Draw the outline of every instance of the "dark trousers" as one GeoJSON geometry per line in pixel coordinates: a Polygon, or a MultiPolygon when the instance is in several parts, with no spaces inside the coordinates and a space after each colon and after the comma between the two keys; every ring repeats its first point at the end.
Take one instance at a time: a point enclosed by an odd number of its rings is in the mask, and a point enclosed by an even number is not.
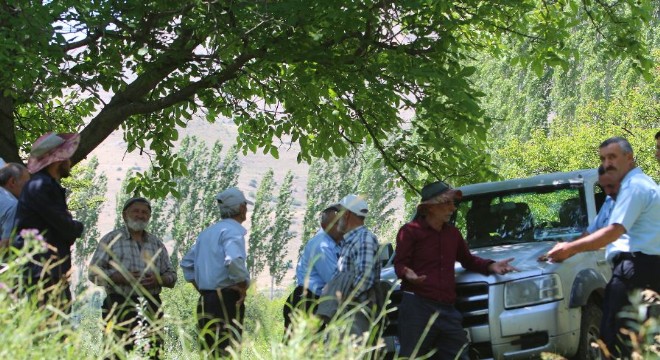
{"type": "Polygon", "coordinates": [[[418,343],[422,341],[416,356],[426,355],[429,351],[436,350],[430,359],[452,360],[457,359],[468,360],[467,338],[466,333],[462,326],[462,316],[453,305],[444,304],[417,296],[410,293],[404,293],[398,312],[398,334],[400,342],[400,356],[410,357],[418,343]],[[425,337],[424,332],[434,314],[438,315],[430,326],[425,337]]]}
{"type": "Polygon", "coordinates": [[[627,319],[618,316],[625,306],[630,305],[629,296],[630,292],[636,289],[651,289],[660,293],[660,278],[657,274],[657,270],[660,266],[660,255],[649,255],[638,253],[618,253],[613,260],[613,273],[611,279],[606,286],[603,305],[603,316],[600,329],[602,339],[612,354],[616,357],[629,358],[630,350],[626,344],[625,335],[620,333],[620,329],[625,328],[627,319]]]}
{"type": "Polygon", "coordinates": [[[46,277],[45,279],[33,278],[27,278],[24,288],[25,295],[36,300],[37,304],[41,307],[48,305],[51,305],[67,314],[70,310],[72,299],[72,294],[70,290],[68,281],[64,278],[58,278],[46,277]]]}
{"type": "Polygon", "coordinates": [[[118,294],[108,294],[105,299],[102,305],[102,315],[104,320],[108,321],[113,320],[113,333],[123,344],[124,350],[128,352],[133,350],[137,339],[135,331],[140,325],[144,325],[146,329],[146,333],[140,334],[140,337],[149,337],[149,349],[147,351],[151,358],[157,359],[163,357],[162,350],[163,340],[161,335],[162,331],[162,322],[158,321],[160,326],[153,326],[155,322],[163,318],[163,314],[160,310],[161,298],[157,295],[153,295],[153,300],[149,298],[136,296],[128,297],[118,294]],[[144,302],[144,308],[139,312],[140,302],[144,302]]]}
{"type": "Polygon", "coordinates": [[[238,304],[241,295],[239,291],[233,289],[201,290],[199,300],[197,306],[198,326],[200,333],[201,346],[207,351],[209,351],[211,356],[215,358],[228,355],[226,349],[231,345],[232,340],[239,341],[242,333],[242,326],[245,313],[245,306],[242,302],[238,304]]]}
{"type": "Polygon", "coordinates": [[[287,299],[283,307],[283,313],[285,332],[288,330],[291,324],[291,314],[294,308],[302,309],[307,312],[313,312],[317,304],[319,297],[311,291],[301,286],[297,286],[287,299]]]}

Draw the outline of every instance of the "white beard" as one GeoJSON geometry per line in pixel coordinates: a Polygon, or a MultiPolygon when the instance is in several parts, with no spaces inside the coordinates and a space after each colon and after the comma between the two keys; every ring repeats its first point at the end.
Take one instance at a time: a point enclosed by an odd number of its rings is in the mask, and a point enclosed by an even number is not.
{"type": "Polygon", "coordinates": [[[136,231],[141,231],[145,230],[149,223],[149,221],[140,221],[129,219],[127,219],[126,222],[127,227],[131,230],[136,231]]]}

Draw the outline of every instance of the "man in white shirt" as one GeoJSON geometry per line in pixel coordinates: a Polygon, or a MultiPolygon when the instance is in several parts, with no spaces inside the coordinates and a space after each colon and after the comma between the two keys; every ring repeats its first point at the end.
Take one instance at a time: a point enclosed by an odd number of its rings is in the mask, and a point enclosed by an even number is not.
{"type": "Polygon", "coordinates": [[[649,289],[660,293],[660,279],[657,275],[657,270],[660,266],[660,204],[660,189],[656,183],[636,166],[632,148],[625,138],[616,137],[605,140],[599,147],[601,166],[620,183],[620,188],[606,226],[586,236],[571,242],[560,242],[553,247],[548,254],[548,258],[557,262],[562,261],[580,252],[596,250],[613,243],[625,234],[629,237],[629,251],[620,251],[612,257],[613,275],[606,287],[603,304],[603,320],[601,328],[601,337],[609,350],[616,358],[629,356],[629,349],[625,342],[625,335],[620,334],[620,329],[625,326],[625,321],[618,317],[619,312],[629,303],[628,294],[635,289],[649,289]]]}
{"type": "Polygon", "coordinates": [[[197,306],[198,326],[205,350],[210,352],[211,357],[228,356],[227,348],[234,341],[240,341],[233,334],[241,334],[245,308],[244,301],[250,278],[246,265],[246,246],[245,239],[246,229],[241,225],[247,218],[247,205],[253,203],[248,201],[240,190],[234,187],[219,193],[216,197],[221,217],[220,221],[210,226],[200,233],[195,243],[181,261],[181,265],[186,281],[191,282],[200,293],[197,306]]]}

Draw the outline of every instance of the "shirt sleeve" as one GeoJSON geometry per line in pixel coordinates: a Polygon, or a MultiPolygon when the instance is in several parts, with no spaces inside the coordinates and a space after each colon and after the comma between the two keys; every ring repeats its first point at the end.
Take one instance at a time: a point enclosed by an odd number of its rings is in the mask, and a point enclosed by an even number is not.
{"type": "Polygon", "coordinates": [[[332,278],[337,270],[337,266],[338,256],[337,252],[330,246],[326,244],[321,244],[317,250],[313,255],[311,260],[314,268],[325,283],[328,283],[332,278]]]}
{"type": "Polygon", "coordinates": [[[106,285],[106,281],[101,274],[102,272],[108,278],[118,271],[110,266],[110,256],[108,250],[110,250],[112,240],[116,238],[115,232],[112,232],[105,235],[100,241],[91,259],[88,271],[88,276],[89,280],[98,285],[102,286],[106,285]]]}
{"type": "Polygon", "coordinates": [[[75,239],[81,236],[83,231],[83,224],[73,218],[70,212],[66,207],[66,203],[63,200],[60,189],[48,184],[44,184],[39,188],[32,188],[28,195],[33,199],[29,202],[33,211],[39,214],[49,227],[55,231],[56,235],[50,238],[55,240],[64,242],[64,244],[53,244],[56,245],[65,245],[70,246],[75,243],[75,239]]]}
{"type": "Polygon", "coordinates": [[[495,261],[482,258],[471,254],[468,247],[466,242],[460,234],[458,234],[459,242],[457,248],[457,261],[467,270],[478,272],[488,276],[489,273],[488,266],[495,261]]]}
{"type": "Polygon", "coordinates": [[[249,281],[249,276],[246,265],[244,243],[244,239],[242,235],[235,235],[231,234],[224,242],[225,254],[224,264],[227,269],[229,279],[234,283],[239,283],[245,281],[249,281]]]}
{"type": "Polygon", "coordinates": [[[191,282],[195,281],[195,263],[197,247],[197,242],[195,242],[188,252],[185,254],[180,263],[180,268],[181,266],[183,272],[184,278],[187,282],[191,282]]]}
{"type": "Polygon", "coordinates": [[[177,275],[172,265],[168,252],[166,248],[162,242],[160,242],[160,247],[161,251],[159,255],[159,272],[161,277],[161,281],[164,286],[172,286],[176,283],[177,279],[177,275]]]}
{"type": "Polygon", "coordinates": [[[356,267],[356,274],[353,281],[354,287],[359,289],[356,293],[358,296],[370,289],[373,284],[369,281],[373,276],[372,272],[374,268],[375,255],[378,249],[377,246],[377,241],[369,237],[367,237],[358,242],[357,246],[356,267]]]}
{"type": "Polygon", "coordinates": [[[645,195],[632,186],[630,186],[618,194],[607,225],[615,224],[619,224],[623,226],[627,232],[632,226],[640,215],[646,202],[645,199],[645,195]],[[633,201],[634,198],[637,201],[633,201]]]}
{"type": "Polygon", "coordinates": [[[404,275],[403,271],[405,267],[410,267],[410,263],[413,249],[412,244],[410,231],[407,225],[402,226],[397,234],[396,243],[396,248],[395,255],[393,261],[394,266],[397,277],[403,280],[404,279],[404,275]]]}
{"type": "Polygon", "coordinates": [[[0,239],[9,239],[15,227],[15,218],[17,206],[12,206],[7,208],[6,212],[2,215],[1,219],[3,220],[0,226],[2,230],[2,234],[0,234],[0,239]]]}

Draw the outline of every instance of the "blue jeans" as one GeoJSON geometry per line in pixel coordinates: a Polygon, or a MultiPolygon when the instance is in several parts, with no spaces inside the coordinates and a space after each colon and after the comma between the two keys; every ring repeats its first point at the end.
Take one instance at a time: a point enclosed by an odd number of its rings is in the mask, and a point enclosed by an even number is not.
{"type": "Polygon", "coordinates": [[[398,312],[398,332],[400,343],[400,356],[410,357],[420,340],[421,344],[416,356],[424,355],[433,350],[437,350],[430,359],[438,359],[449,360],[460,359],[465,360],[469,359],[467,346],[468,340],[465,331],[462,326],[462,316],[453,305],[444,304],[417,296],[410,293],[404,293],[398,312]],[[439,314],[431,325],[427,334],[422,338],[424,331],[432,317],[435,313],[439,314]]]}

